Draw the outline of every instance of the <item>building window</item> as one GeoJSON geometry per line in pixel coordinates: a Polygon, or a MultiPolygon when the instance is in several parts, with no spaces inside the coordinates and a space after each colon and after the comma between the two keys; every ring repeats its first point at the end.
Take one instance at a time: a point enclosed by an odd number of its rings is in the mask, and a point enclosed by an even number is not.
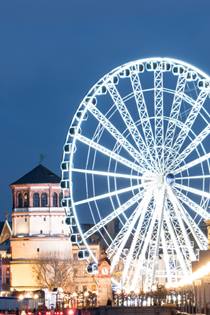
{"type": "Polygon", "coordinates": [[[59,195],[59,207],[63,207],[62,206],[63,192],[62,194],[62,191],[59,195]]]}
{"type": "Polygon", "coordinates": [[[29,195],[30,194],[26,193],[24,195],[24,208],[30,207],[29,206],[29,195]]]}
{"type": "Polygon", "coordinates": [[[44,217],[43,220],[46,221],[46,217],[44,217]]]}
{"type": "Polygon", "coordinates": [[[22,193],[19,193],[18,196],[18,208],[22,208],[23,206],[23,200],[22,193]]]}
{"type": "Polygon", "coordinates": [[[47,207],[48,205],[48,198],[47,193],[42,193],[41,198],[41,207],[47,207]]]}
{"type": "Polygon", "coordinates": [[[38,193],[34,193],[33,196],[33,207],[40,207],[40,198],[38,193]]]}
{"type": "Polygon", "coordinates": [[[40,234],[43,234],[43,230],[40,230],[40,234]]]}
{"type": "Polygon", "coordinates": [[[25,216],[25,222],[27,222],[27,218],[25,216]]]}
{"type": "Polygon", "coordinates": [[[37,252],[41,251],[39,250],[41,249],[37,248],[37,252]]]}
{"type": "Polygon", "coordinates": [[[58,207],[58,196],[56,192],[54,192],[53,195],[53,207],[58,207]]]}

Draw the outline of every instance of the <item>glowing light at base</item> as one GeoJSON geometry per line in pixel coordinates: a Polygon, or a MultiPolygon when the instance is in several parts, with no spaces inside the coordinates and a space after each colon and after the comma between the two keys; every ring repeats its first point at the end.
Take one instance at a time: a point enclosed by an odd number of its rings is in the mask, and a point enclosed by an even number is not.
{"type": "Polygon", "coordinates": [[[202,278],[210,274],[210,262],[207,263],[207,264],[203,266],[193,273],[192,274],[192,275],[185,278],[178,282],[174,283],[168,283],[166,286],[166,288],[176,288],[185,286],[193,284],[194,281],[202,278]]]}

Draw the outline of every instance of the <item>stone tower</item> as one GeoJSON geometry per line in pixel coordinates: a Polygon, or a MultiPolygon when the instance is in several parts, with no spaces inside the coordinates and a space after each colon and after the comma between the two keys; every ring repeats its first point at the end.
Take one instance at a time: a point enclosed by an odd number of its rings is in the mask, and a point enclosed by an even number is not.
{"type": "Polygon", "coordinates": [[[11,252],[12,256],[11,267],[11,288],[18,290],[32,290],[38,288],[33,272],[33,264],[44,256],[45,258],[55,252],[59,257],[66,258],[71,257],[71,245],[69,239],[69,231],[68,227],[65,223],[65,214],[64,210],[61,206],[62,193],[60,187],[60,179],[58,176],[42,165],[39,165],[31,171],[10,185],[12,192],[13,199],[12,222],[11,252]]]}
{"type": "Polygon", "coordinates": [[[112,287],[111,283],[110,266],[110,262],[108,258],[106,257],[104,257],[100,259],[98,266],[97,282],[98,292],[97,302],[98,306],[103,306],[109,304],[112,300],[112,287]]]}

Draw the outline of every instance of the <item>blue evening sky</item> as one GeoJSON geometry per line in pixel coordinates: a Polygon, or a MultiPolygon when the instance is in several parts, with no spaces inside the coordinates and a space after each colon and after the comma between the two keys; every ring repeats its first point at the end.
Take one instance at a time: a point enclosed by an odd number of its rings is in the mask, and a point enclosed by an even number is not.
{"type": "Polygon", "coordinates": [[[95,0],[0,0],[0,139],[1,143],[0,166],[0,217],[3,218],[6,210],[11,210],[11,196],[9,188],[9,184],[31,170],[39,161],[40,153],[45,155],[44,164],[58,174],[62,155],[62,149],[70,121],[82,98],[93,84],[104,74],[119,65],[135,59],[152,56],[165,56],[179,58],[195,65],[210,74],[210,1],[206,0],[95,0]]]}

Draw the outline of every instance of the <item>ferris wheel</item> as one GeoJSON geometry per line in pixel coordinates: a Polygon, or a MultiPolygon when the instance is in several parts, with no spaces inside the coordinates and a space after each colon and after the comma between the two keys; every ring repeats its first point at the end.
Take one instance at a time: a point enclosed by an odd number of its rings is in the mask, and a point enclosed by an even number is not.
{"type": "Polygon", "coordinates": [[[179,60],[168,58],[148,58],[127,63],[108,73],[95,84],[84,98],[78,108],[71,123],[64,147],[62,170],[63,205],[66,210],[67,222],[70,226],[72,242],[79,246],[79,259],[88,259],[90,266],[97,267],[97,259],[91,244],[98,241],[106,251],[111,263],[111,272],[114,282],[126,289],[136,291],[141,290],[150,290],[154,284],[173,284],[191,274],[191,262],[196,260],[198,251],[207,249],[207,239],[202,227],[205,220],[210,218],[209,209],[210,168],[209,164],[210,152],[210,77],[192,65],[179,60]]]}

